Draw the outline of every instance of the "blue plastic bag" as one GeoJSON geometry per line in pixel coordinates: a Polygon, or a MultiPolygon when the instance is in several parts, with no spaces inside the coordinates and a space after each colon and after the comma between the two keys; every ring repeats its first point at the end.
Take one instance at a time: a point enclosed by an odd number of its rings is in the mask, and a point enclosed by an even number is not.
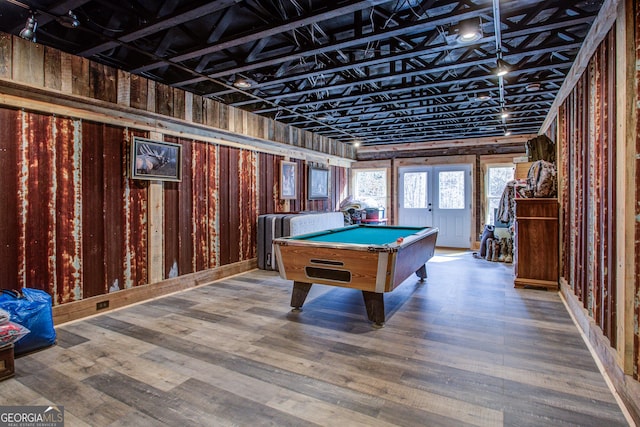
{"type": "Polygon", "coordinates": [[[52,300],[49,294],[40,290],[28,288],[23,288],[21,292],[13,290],[2,290],[0,297],[0,308],[8,312],[10,316],[10,320],[29,329],[30,332],[14,343],[14,354],[18,355],[30,352],[35,350],[53,345],[56,339],[56,334],[53,323],[52,314],[52,300]]]}

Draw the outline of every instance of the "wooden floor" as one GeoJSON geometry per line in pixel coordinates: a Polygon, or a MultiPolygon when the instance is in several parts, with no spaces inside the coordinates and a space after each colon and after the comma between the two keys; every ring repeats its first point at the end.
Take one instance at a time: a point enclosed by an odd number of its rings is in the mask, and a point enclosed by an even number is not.
{"type": "Polygon", "coordinates": [[[387,322],[383,329],[373,329],[367,320],[360,291],[314,285],[302,313],[289,312],[291,285],[272,272],[254,271],[174,295],[58,327],[58,346],[16,359],[16,377],[0,383],[0,405],[64,405],[67,426],[309,426],[313,425],[336,426],[609,426],[628,424],[556,292],[513,288],[512,266],[473,258],[470,253],[440,252],[428,264],[429,279],[422,285],[415,276],[386,296],[387,322]]]}

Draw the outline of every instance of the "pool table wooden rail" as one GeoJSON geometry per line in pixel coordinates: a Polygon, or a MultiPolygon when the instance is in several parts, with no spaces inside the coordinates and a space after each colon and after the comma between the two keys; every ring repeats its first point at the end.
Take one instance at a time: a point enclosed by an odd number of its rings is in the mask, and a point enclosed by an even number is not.
{"type": "Polygon", "coordinates": [[[369,318],[376,325],[381,325],[384,321],[384,307],[382,293],[390,292],[415,273],[423,280],[427,277],[425,263],[434,256],[438,228],[427,228],[404,238],[402,242],[395,242],[383,245],[347,244],[336,242],[328,242],[308,241],[303,238],[280,238],[274,240],[280,276],[285,279],[294,281],[291,305],[295,310],[299,310],[303,304],[312,283],[322,284],[357,289],[362,291],[369,318]]]}

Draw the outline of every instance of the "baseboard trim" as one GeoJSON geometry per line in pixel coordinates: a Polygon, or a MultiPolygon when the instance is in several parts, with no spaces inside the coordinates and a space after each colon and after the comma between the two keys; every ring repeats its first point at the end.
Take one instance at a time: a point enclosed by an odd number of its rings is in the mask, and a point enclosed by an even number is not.
{"type": "Polygon", "coordinates": [[[560,293],[564,302],[576,325],[580,330],[585,341],[603,375],[631,425],[640,425],[640,384],[629,375],[625,374],[619,363],[616,351],[610,344],[609,340],[603,333],[601,329],[589,315],[566,281],[562,278],[560,282],[560,293]]]}
{"type": "Polygon", "coordinates": [[[207,270],[189,274],[151,284],[143,285],[103,295],[87,298],[82,300],[60,305],[53,307],[53,318],[55,326],[97,314],[101,314],[137,303],[210,283],[217,280],[257,268],[257,259],[253,259],[239,262],[207,270]]]}

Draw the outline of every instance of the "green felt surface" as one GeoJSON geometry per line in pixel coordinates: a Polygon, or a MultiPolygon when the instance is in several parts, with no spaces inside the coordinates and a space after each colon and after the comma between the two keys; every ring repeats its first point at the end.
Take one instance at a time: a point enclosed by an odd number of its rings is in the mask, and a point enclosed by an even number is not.
{"type": "Polygon", "coordinates": [[[377,226],[360,226],[358,227],[348,227],[310,235],[300,236],[295,237],[293,239],[320,242],[341,243],[354,244],[381,245],[395,243],[399,237],[405,238],[410,235],[424,229],[420,227],[377,226]]]}

